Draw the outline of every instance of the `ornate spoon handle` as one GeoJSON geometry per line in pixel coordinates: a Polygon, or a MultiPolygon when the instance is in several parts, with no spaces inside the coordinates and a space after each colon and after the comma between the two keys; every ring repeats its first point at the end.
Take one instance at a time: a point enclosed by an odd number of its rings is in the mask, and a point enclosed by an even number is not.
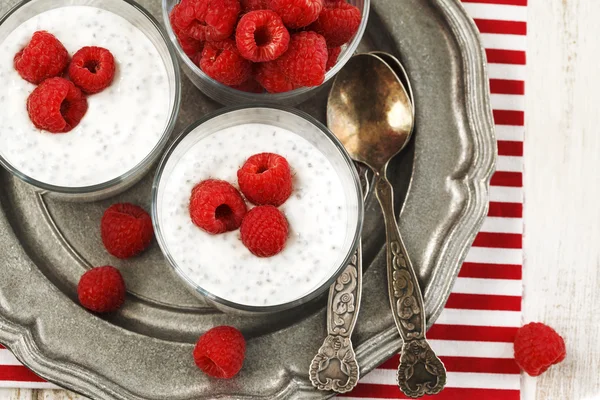
{"type": "MultiPolygon", "coordinates": [[[[313,359],[309,371],[309,376],[313,385],[318,389],[343,393],[350,391],[355,387],[359,379],[359,369],[351,341],[351,337],[358,316],[361,298],[362,286],[362,243],[359,242],[358,247],[351,261],[335,283],[330,286],[327,310],[327,326],[328,334],[317,354],[313,359]],[[338,362],[332,363],[333,359],[338,362]]],[[[364,197],[367,198],[370,189],[368,169],[361,165],[357,165],[359,172],[364,197]]]]}
{"type": "Polygon", "coordinates": [[[444,387],[446,383],[446,371],[443,364],[431,349],[425,337],[426,328],[423,298],[416,275],[402,239],[395,217],[392,186],[384,174],[376,174],[375,192],[382,209],[386,229],[388,290],[395,323],[404,342],[397,376],[399,386],[403,393],[409,397],[417,398],[427,394],[431,395],[439,393],[444,387]]]}

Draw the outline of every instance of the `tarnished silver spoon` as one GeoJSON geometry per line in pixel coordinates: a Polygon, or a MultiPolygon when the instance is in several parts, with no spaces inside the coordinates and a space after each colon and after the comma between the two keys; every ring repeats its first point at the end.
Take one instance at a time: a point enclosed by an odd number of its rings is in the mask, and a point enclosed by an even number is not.
{"type": "Polygon", "coordinates": [[[392,186],[386,176],[388,162],[405,147],[412,134],[414,122],[414,111],[409,95],[393,70],[378,56],[371,54],[361,54],[353,57],[337,75],[330,93],[328,104],[328,126],[344,145],[352,158],[369,166],[375,174],[374,190],[382,208],[386,229],[388,285],[389,295],[395,323],[404,342],[398,372],[398,381],[400,388],[405,395],[415,398],[428,394],[438,394],[446,384],[446,372],[443,364],[432,350],[424,335],[426,325],[423,300],[417,277],[403,242],[395,217],[392,186]]]}

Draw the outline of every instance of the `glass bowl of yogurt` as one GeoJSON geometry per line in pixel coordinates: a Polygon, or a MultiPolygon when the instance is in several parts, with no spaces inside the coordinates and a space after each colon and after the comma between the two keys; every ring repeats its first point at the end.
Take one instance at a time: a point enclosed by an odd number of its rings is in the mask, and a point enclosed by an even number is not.
{"type": "Polygon", "coordinates": [[[371,0],[346,0],[350,4],[356,6],[361,12],[362,20],[357,32],[351,41],[343,46],[336,64],[326,73],[324,82],[320,86],[312,87],[305,87],[282,93],[250,93],[238,90],[225,85],[213,79],[203,72],[185,53],[179,44],[170,23],[169,15],[172,9],[181,0],[162,0],[162,7],[164,24],[167,28],[168,35],[174,46],[180,59],[183,71],[193,84],[205,94],[214,100],[224,105],[269,104],[292,106],[296,105],[308,99],[312,96],[340,71],[355,52],[364,34],[367,24],[371,0]]]}
{"type": "Polygon", "coordinates": [[[174,49],[159,23],[139,5],[129,0],[33,0],[20,3],[0,19],[0,84],[3,88],[0,94],[0,164],[17,177],[52,196],[66,200],[91,201],[112,196],[130,187],[147,173],[163,151],[175,125],[180,105],[181,88],[179,67],[174,49]],[[60,40],[71,56],[84,46],[98,46],[106,48],[113,54],[116,62],[116,72],[112,84],[102,92],[87,96],[88,110],[79,124],[70,132],[55,134],[37,129],[29,119],[26,104],[28,96],[37,86],[22,79],[13,67],[13,57],[29,42],[34,32],[41,30],[47,31],[60,40]]]}
{"type": "Polygon", "coordinates": [[[363,222],[363,204],[360,182],[352,161],[340,143],[327,128],[307,114],[296,110],[273,106],[252,105],[221,110],[189,126],[169,148],[160,163],[153,185],[152,215],[156,236],[161,249],[175,272],[194,293],[206,299],[222,311],[250,315],[281,312],[307,303],[324,293],[345,267],[356,249],[363,222]],[[216,235],[208,234],[192,223],[189,212],[189,199],[193,187],[207,178],[226,180],[237,187],[237,171],[249,156],[264,152],[276,153],[287,159],[293,174],[293,191],[287,201],[279,207],[287,219],[290,231],[284,250],[275,256],[264,258],[256,257],[241,243],[239,230],[216,235]]]}

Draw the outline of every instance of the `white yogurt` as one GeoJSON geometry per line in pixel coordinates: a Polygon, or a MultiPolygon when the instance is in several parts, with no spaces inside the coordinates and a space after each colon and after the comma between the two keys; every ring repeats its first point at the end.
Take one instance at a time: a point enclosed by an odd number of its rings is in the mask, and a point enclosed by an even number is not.
{"type": "Polygon", "coordinates": [[[170,112],[170,96],[167,72],[158,51],[144,33],[122,17],[110,12],[87,6],[68,6],[44,12],[26,21],[9,34],[0,45],[0,153],[14,167],[30,177],[47,184],[69,187],[83,187],[102,183],[118,177],[132,169],[146,157],[157,144],[166,126],[170,112]],[[101,46],[110,50],[116,61],[116,73],[112,85],[102,92],[88,97],[88,111],[78,126],[68,133],[54,134],[37,129],[29,119],[25,102],[35,86],[21,78],[13,67],[13,56],[28,43],[34,31],[45,30],[57,37],[71,55],[84,46],[101,46]]]}
{"type": "Polygon", "coordinates": [[[162,233],[169,252],[181,271],[193,282],[218,297],[240,304],[259,306],[283,304],[300,298],[316,289],[333,274],[345,257],[344,246],[348,229],[347,202],[341,182],[333,166],[321,152],[306,140],[288,130],[264,124],[244,124],[219,131],[197,142],[186,151],[176,163],[166,179],[159,211],[162,233]],[[261,258],[252,255],[241,242],[239,230],[218,235],[210,235],[193,224],[188,209],[191,190],[200,181],[210,178],[226,180],[237,187],[237,171],[249,156],[264,152],[278,153],[288,160],[293,174],[293,191],[290,197],[280,208],[289,222],[290,234],[284,250],[273,257],[261,258]]]}

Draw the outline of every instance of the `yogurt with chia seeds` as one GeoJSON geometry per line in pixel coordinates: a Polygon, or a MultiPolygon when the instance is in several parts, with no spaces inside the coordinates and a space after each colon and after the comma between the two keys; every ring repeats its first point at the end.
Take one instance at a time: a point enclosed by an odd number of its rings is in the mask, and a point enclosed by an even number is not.
{"type": "Polygon", "coordinates": [[[334,166],[319,148],[300,135],[281,127],[260,123],[248,123],[225,128],[208,135],[204,134],[202,124],[189,133],[170,156],[160,178],[156,211],[165,252],[171,257],[171,261],[188,282],[199,287],[220,298],[239,304],[254,306],[270,306],[288,303],[303,297],[323,285],[337,270],[348,254],[358,222],[349,220],[356,214],[357,204],[356,199],[348,198],[348,191],[334,166]],[[293,191],[289,199],[279,208],[288,220],[290,231],[284,250],[275,256],[264,258],[255,257],[241,242],[239,230],[211,236],[192,223],[189,212],[189,201],[192,188],[203,180],[211,178],[225,180],[237,187],[237,171],[250,156],[263,152],[276,153],[286,158],[291,168],[293,177],[293,191]],[[196,134],[205,136],[198,140],[187,140],[196,134]]]}
{"type": "Polygon", "coordinates": [[[135,168],[158,144],[168,123],[172,108],[168,74],[160,54],[149,38],[139,29],[122,17],[111,12],[88,6],[65,6],[40,13],[19,25],[0,43],[0,122],[0,155],[17,170],[35,180],[51,185],[67,187],[84,187],[103,183],[116,178],[135,168]],[[56,134],[37,129],[29,119],[26,106],[28,96],[36,86],[21,78],[13,66],[13,58],[30,40],[34,31],[45,30],[58,37],[71,56],[83,46],[98,46],[106,48],[113,54],[116,62],[116,73],[111,86],[99,93],[88,96],[88,110],[78,126],[68,133],[56,134]]]}

